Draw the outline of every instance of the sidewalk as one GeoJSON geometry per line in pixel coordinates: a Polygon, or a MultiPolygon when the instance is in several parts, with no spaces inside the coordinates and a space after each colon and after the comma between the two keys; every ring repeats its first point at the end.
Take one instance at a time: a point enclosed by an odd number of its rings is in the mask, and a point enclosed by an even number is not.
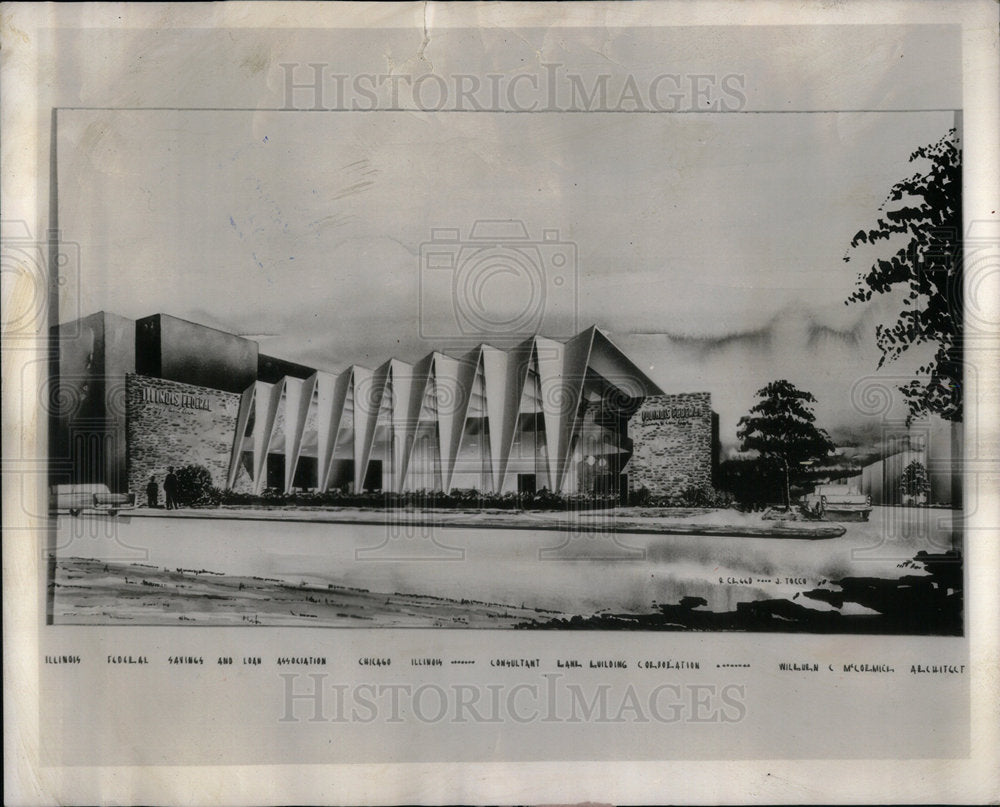
{"type": "Polygon", "coordinates": [[[249,508],[224,506],[216,508],[167,510],[139,508],[122,512],[118,518],[208,519],[242,521],[271,521],[312,523],[373,525],[402,524],[425,525],[446,528],[472,527],[486,529],[537,530],[589,533],[665,534],[775,538],[795,538],[814,539],[839,537],[846,532],[841,525],[826,523],[805,523],[763,522],[758,515],[728,510],[682,511],[676,516],[663,515],[662,511],[647,516],[634,508],[591,510],[568,513],[564,511],[474,511],[389,509],[385,510],[289,508],[249,508]]]}

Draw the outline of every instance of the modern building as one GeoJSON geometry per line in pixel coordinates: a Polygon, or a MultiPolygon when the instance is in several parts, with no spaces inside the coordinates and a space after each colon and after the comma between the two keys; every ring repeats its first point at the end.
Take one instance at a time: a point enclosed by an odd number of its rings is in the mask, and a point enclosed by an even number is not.
{"type": "Polygon", "coordinates": [[[335,374],[265,355],[255,341],[163,314],[133,320],[102,312],[57,327],[58,371],[48,398],[58,402],[51,420],[52,482],[103,482],[114,490],[141,491],[151,477],[161,482],[169,466],[200,465],[208,469],[217,487],[258,494],[265,490],[428,491],[537,492],[621,494],[644,486],[658,496],[711,486],[718,456],[718,424],[708,393],[667,395],[595,326],[564,342],[534,335],[509,351],[482,344],[458,357],[435,351],[413,364],[391,358],[374,369],[353,365],[335,374]]]}
{"type": "Polygon", "coordinates": [[[927,491],[913,503],[962,506],[961,441],[961,424],[944,421],[936,415],[925,421],[911,426],[891,440],[885,457],[864,467],[861,473],[843,480],[870,497],[873,505],[898,505],[912,502],[902,492],[901,483],[906,468],[914,462],[922,465],[928,481],[927,491]]]}

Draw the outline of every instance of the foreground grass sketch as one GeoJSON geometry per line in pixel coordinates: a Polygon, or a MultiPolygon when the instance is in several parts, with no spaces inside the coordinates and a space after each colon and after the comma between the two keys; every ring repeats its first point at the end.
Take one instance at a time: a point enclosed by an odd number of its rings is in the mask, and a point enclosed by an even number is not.
{"type": "Polygon", "coordinates": [[[71,557],[56,562],[57,621],[66,624],[125,624],[297,625],[379,627],[532,628],[582,630],[722,631],[962,635],[963,583],[961,556],[956,550],[935,554],[920,551],[915,558],[898,565],[911,571],[897,579],[846,576],[823,587],[804,589],[791,597],[738,602],[734,611],[711,611],[705,598],[689,595],[649,613],[566,614],[522,603],[518,605],[399,592],[378,592],[337,585],[296,584],[272,578],[228,575],[203,569],[164,569],[152,565],[114,563],[71,557]]]}
{"type": "Polygon", "coordinates": [[[160,624],[263,625],[393,627],[506,627],[556,618],[557,612],[469,600],[454,600],[418,594],[372,592],[362,588],[298,585],[271,578],[235,576],[202,569],[164,569],[152,565],[111,563],[81,558],[68,558],[57,562],[53,586],[58,595],[58,622],[65,624],[160,624]]]}

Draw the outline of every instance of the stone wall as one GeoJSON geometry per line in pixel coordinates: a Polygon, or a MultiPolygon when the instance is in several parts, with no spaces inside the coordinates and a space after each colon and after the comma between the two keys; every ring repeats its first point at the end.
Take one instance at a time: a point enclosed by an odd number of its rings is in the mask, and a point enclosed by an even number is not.
{"type": "MultiPolygon", "coordinates": [[[[202,465],[208,469],[216,486],[225,488],[241,398],[238,394],[129,373],[126,377],[126,433],[128,449],[128,475],[130,490],[136,493],[139,501],[145,503],[145,487],[152,475],[160,488],[160,504],[165,503],[162,485],[169,466],[179,467],[191,464],[202,465]]],[[[248,480],[244,477],[244,487],[248,487],[248,480]]]]}
{"type": "Polygon", "coordinates": [[[710,393],[690,393],[684,394],[651,396],[646,398],[641,407],[629,418],[628,435],[633,441],[633,455],[626,469],[630,490],[637,491],[644,487],[657,496],[679,494],[691,486],[708,490],[712,488],[715,445],[710,393]]]}

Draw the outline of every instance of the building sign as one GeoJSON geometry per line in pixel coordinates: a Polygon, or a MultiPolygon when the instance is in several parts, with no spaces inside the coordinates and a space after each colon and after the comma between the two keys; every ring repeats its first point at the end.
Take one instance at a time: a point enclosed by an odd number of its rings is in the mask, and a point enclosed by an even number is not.
{"type": "Polygon", "coordinates": [[[142,402],[164,404],[180,408],[195,409],[207,411],[211,410],[209,397],[186,394],[174,391],[144,387],[142,391],[142,402]]]}
{"type": "Polygon", "coordinates": [[[690,405],[684,405],[680,406],[668,406],[648,409],[641,412],[641,421],[644,422],[670,420],[692,418],[701,416],[705,413],[701,407],[690,405]]]}

